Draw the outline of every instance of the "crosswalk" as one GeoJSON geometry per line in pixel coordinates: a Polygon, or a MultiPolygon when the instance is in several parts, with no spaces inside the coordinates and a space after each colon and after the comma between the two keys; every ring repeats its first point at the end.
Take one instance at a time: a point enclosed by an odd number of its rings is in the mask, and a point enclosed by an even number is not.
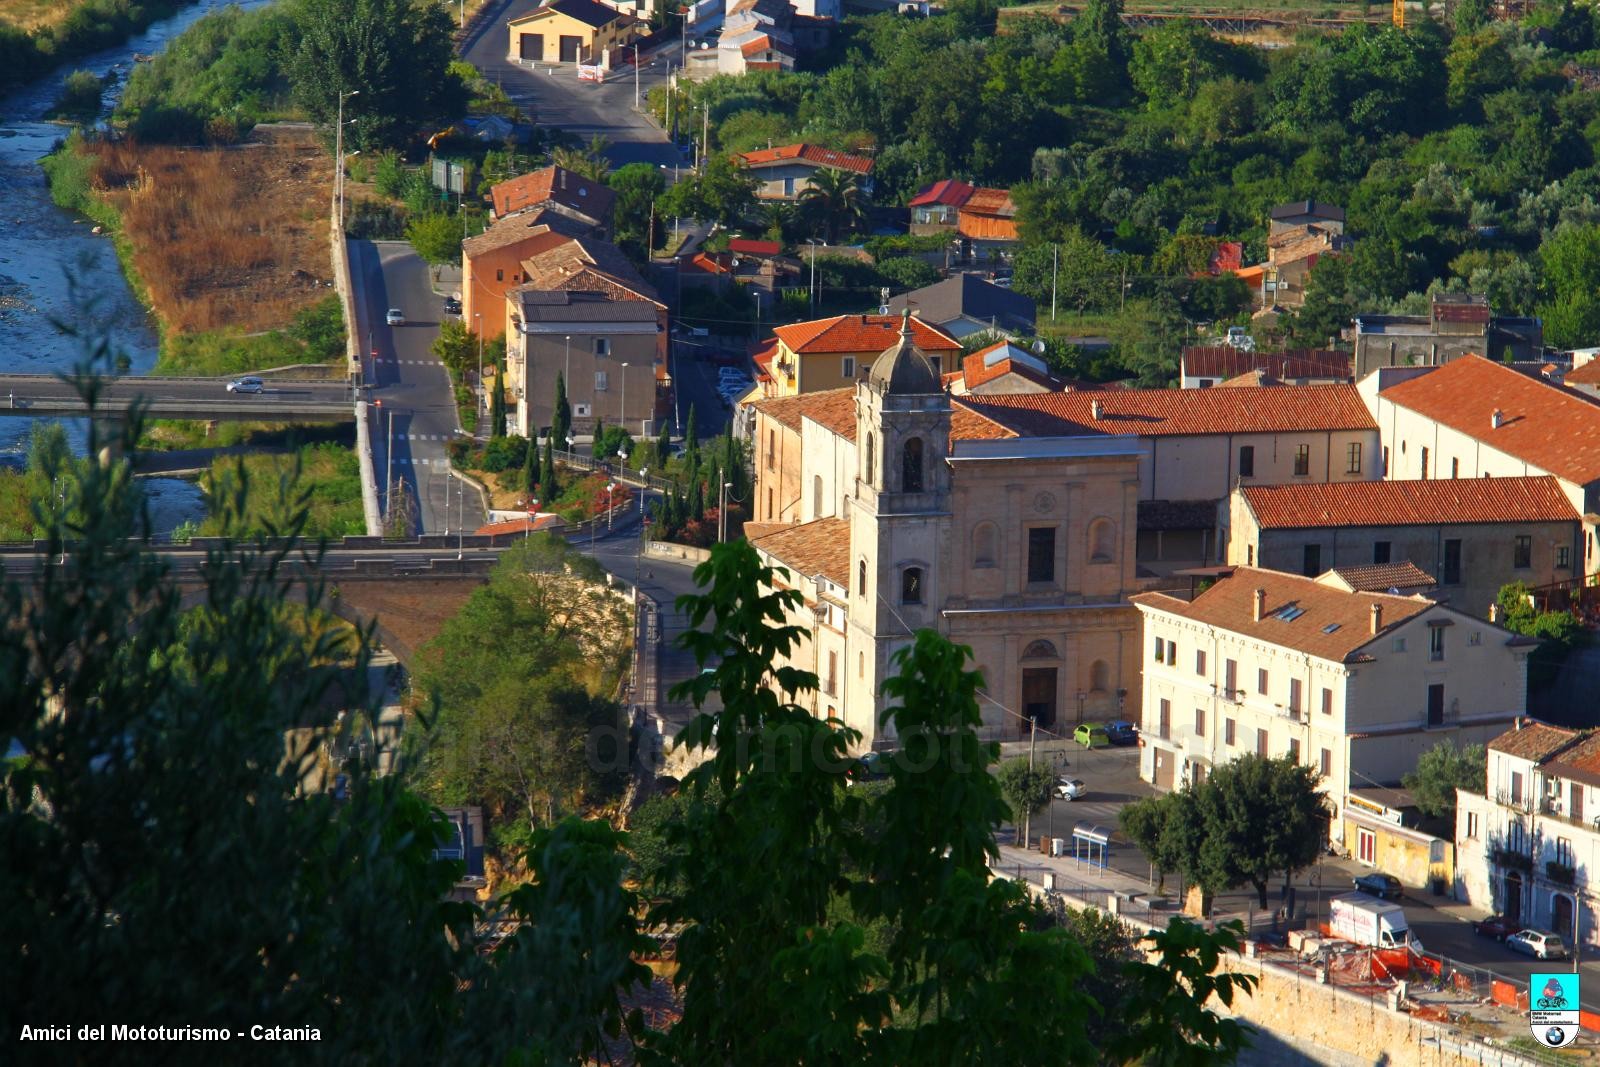
{"type": "Polygon", "coordinates": [[[401,360],[390,357],[377,357],[376,362],[398,365],[441,367],[445,365],[441,361],[433,360],[401,360]]]}
{"type": "Polygon", "coordinates": [[[395,436],[400,440],[429,441],[442,441],[452,439],[453,435],[429,434],[399,434],[395,436]]]}
{"type": "Polygon", "coordinates": [[[395,464],[401,466],[433,467],[448,468],[451,464],[447,457],[415,457],[397,456],[393,458],[395,464]]]}

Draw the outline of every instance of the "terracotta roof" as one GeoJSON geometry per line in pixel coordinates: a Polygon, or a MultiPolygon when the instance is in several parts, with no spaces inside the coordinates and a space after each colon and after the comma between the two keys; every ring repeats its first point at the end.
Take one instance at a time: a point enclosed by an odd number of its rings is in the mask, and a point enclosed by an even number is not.
{"type": "Polygon", "coordinates": [[[1102,390],[966,397],[962,402],[1025,436],[1078,436],[1103,433],[1149,436],[1318,432],[1341,430],[1376,430],[1376,425],[1353,384],[1299,386],[1275,391],[1270,405],[1249,389],[1102,390]],[[1094,418],[1092,404],[1101,404],[1100,418],[1094,418]]]}
{"type": "Polygon", "coordinates": [[[1276,387],[1283,386],[1283,382],[1260,369],[1249,371],[1215,384],[1219,388],[1245,388],[1276,387]]]}
{"type": "Polygon", "coordinates": [[[1409,620],[1438,606],[1431,600],[1366,592],[1346,592],[1301,576],[1249,567],[1240,567],[1188,602],[1160,593],[1137,594],[1130,598],[1137,605],[1173,614],[1271,644],[1337,662],[1346,662],[1365,646],[1409,620]],[[1266,590],[1264,610],[1260,621],[1254,619],[1254,594],[1257,589],[1266,590]],[[1382,609],[1379,634],[1371,633],[1371,609],[1375,604],[1382,609]],[[1297,608],[1301,613],[1286,619],[1280,613],[1297,608]]]}
{"type": "Polygon", "coordinates": [[[804,402],[809,398],[820,394],[801,394],[796,396],[768,398],[756,401],[750,405],[753,410],[772,419],[797,432],[801,430],[804,402]]]}
{"type": "Polygon", "coordinates": [[[640,274],[622,252],[609,242],[591,238],[577,238],[527,259],[523,263],[530,284],[541,289],[559,290],[573,288],[604,292],[616,299],[644,299],[659,303],[655,289],[640,274]]]}
{"type": "MultiPolygon", "coordinates": [[[[479,535],[491,535],[529,532],[530,524],[526,517],[492,523],[480,527],[473,532],[479,535]]],[[[556,526],[564,525],[564,520],[557,514],[541,514],[532,522],[531,529],[535,531],[549,529],[556,526]]]]}
{"type": "Polygon", "coordinates": [[[809,578],[819,573],[838,585],[848,585],[850,553],[850,522],[837,518],[825,518],[793,526],[781,531],[750,539],[753,545],[796,572],[798,577],[809,578]]]}
{"type": "Polygon", "coordinates": [[[464,241],[462,247],[467,257],[474,257],[524,242],[529,242],[518,254],[522,257],[537,255],[579,237],[574,224],[547,211],[529,215],[519,215],[492,223],[485,231],[464,241]]]}
{"type": "Polygon", "coordinates": [[[908,207],[926,206],[938,204],[960,208],[974,192],[974,187],[958,180],[944,179],[922,188],[909,202],[908,207]]]}
{"type": "Polygon", "coordinates": [[[1010,217],[1015,215],[1016,207],[1012,201],[1009,190],[989,187],[975,187],[962,206],[961,211],[975,214],[1010,217]]]}
{"type": "Polygon", "coordinates": [[[1490,741],[1486,748],[1516,757],[1539,762],[1558,752],[1581,735],[1576,732],[1533,720],[1525,720],[1520,729],[1509,730],[1490,741]]]}
{"type": "Polygon", "coordinates": [[[1564,377],[1565,384],[1600,385],[1600,358],[1595,358],[1569,372],[1564,377]]]}
{"type": "Polygon", "coordinates": [[[1357,591],[1382,592],[1392,589],[1409,589],[1431,587],[1437,584],[1435,579],[1408,560],[1404,562],[1335,568],[1330,573],[1337,576],[1344,584],[1357,591]]]}
{"type": "Polygon", "coordinates": [[[775,256],[781,254],[782,248],[780,242],[737,238],[731,238],[728,243],[729,251],[738,254],[745,254],[761,256],[775,256]]]}
{"type": "Polygon", "coordinates": [[[1380,397],[1459,431],[1472,438],[1572,482],[1583,485],[1600,479],[1600,408],[1570,392],[1475,355],[1465,356],[1383,390],[1380,397]],[[1499,428],[1492,427],[1492,414],[1498,409],[1502,416],[1499,428]]]}
{"type": "Polygon", "coordinates": [[[1483,523],[1576,522],[1580,519],[1553,476],[1495,478],[1408,480],[1249,486],[1238,490],[1262,529],[1473,524],[1483,523]]]}
{"type": "Polygon", "coordinates": [[[716,253],[698,253],[687,259],[679,259],[679,271],[686,273],[701,273],[715,275],[732,273],[732,267],[722,261],[716,253]]]}
{"type": "Polygon", "coordinates": [[[1019,436],[1016,432],[958,402],[952,402],[951,430],[950,437],[952,441],[959,440],[1013,438],[1019,436]]]}
{"type": "Polygon", "coordinates": [[[802,400],[801,411],[802,417],[811,419],[847,440],[854,442],[856,437],[854,390],[851,386],[805,394],[798,398],[802,400]]]}
{"type": "Polygon", "coordinates": [[[864,175],[871,172],[874,162],[871,158],[851,154],[806,143],[800,143],[743,153],[741,157],[748,167],[758,167],[798,160],[864,175]]]}
{"type": "Polygon", "coordinates": [[[1062,388],[1065,383],[1052,376],[1039,358],[1009,342],[1002,341],[966,356],[962,362],[961,378],[965,387],[969,390],[1010,373],[1014,373],[1049,389],[1062,388]]]}
{"type": "Polygon", "coordinates": [[[1546,775],[1575,780],[1593,785],[1600,785],[1600,733],[1589,732],[1574,744],[1558,750],[1555,755],[1546,759],[1544,765],[1546,775]]]}
{"type": "Polygon", "coordinates": [[[616,194],[606,186],[558,166],[550,166],[496,184],[490,189],[495,213],[499,218],[551,201],[557,202],[602,222],[608,219],[616,194]]]}
{"type": "MultiPolygon", "coordinates": [[[[804,419],[809,419],[852,443],[856,441],[855,392],[851,386],[808,393],[792,397],[763,399],[754,404],[755,409],[798,431],[804,419]]],[[[962,400],[952,400],[950,440],[1011,438],[1017,436],[1015,432],[980,413],[967,408],[962,400]]]]}
{"type": "Polygon", "coordinates": [[[1224,272],[1233,272],[1242,267],[1243,246],[1242,242],[1230,242],[1224,241],[1219,243],[1213,252],[1208,264],[1208,273],[1218,275],[1224,272]]]}
{"type": "MultiPolygon", "coordinates": [[[[791,350],[802,354],[823,353],[883,353],[899,341],[901,318],[894,315],[845,315],[778,327],[774,332],[791,350]]],[[[913,316],[911,321],[914,344],[925,352],[960,351],[961,345],[953,337],[913,316]]]]}
{"type": "Polygon", "coordinates": [[[1248,352],[1228,345],[1184,347],[1181,356],[1181,366],[1184,376],[1230,379],[1253,370],[1261,370],[1280,380],[1315,378],[1349,380],[1352,376],[1351,354],[1331,350],[1304,349],[1275,352],[1248,352]]]}

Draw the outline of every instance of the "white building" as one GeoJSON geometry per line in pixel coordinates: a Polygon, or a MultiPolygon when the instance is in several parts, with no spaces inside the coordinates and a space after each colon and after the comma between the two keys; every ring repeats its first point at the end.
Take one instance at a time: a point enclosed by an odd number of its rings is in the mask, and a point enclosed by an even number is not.
{"type": "Polygon", "coordinates": [[[1163,789],[1202,779],[1211,767],[1245,753],[1293,759],[1320,771],[1334,810],[1332,837],[1345,837],[1343,814],[1350,789],[1398,783],[1423,751],[1446,739],[1460,745],[1488,741],[1525,710],[1527,654],[1538,643],[1426,598],[1350,591],[1342,583],[1241,566],[1189,601],[1159,592],[1131,597],[1141,614],[1143,649],[1141,777],[1163,789]]]}
{"type": "Polygon", "coordinates": [[[1488,743],[1486,795],[1458,790],[1456,818],[1456,897],[1524,924],[1553,931],[1570,940],[1596,945],[1595,872],[1600,869],[1600,733],[1568,730],[1529,720],[1519,720],[1513,728],[1488,743]]]}

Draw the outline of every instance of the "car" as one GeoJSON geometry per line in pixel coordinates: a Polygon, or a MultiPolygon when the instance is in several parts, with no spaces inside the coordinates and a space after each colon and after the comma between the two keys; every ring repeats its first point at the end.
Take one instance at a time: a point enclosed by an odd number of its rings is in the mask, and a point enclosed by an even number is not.
{"type": "Polygon", "coordinates": [[[1082,798],[1087,792],[1085,784],[1080,780],[1062,776],[1057,778],[1054,787],[1054,793],[1057,798],[1068,801],[1072,801],[1082,798]]]}
{"type": "Polygon", "coordinates": [[[404,325],[406,320],[402,311],[396,308],[392,308],[388,310],[386,317],[386,323],[390,326],[397,326],[404,325]]]}
{"type": "Polygon", "coordinates": [[[1500,915],[1494,915],[1485,919],[1479,920],[1473,923],[1474,932],[1480,936],[1491,937],[1498,941],[1504,941],[1510,936],[1518,932],[1522,929],[1519,923],[1500,915]]]}
{"type": "Polygon", "coordinates": [[[262,393],[264,389],[264,383],[261,378],[253,376],[247,376],[230,381],[225,388],[231,393],[262,393]]]}
{"type": "Polygon", "coordinates": [[[869,751],[861,756],[846,772],[846,785],[854,785],[858,783],[884,779],[889,776],[892,753],[876,751],[869,751]]]}
{"type": "Polygon", "coordinates": [[[1084,723],[1077,726],[1073,735],[1074,740],[1082,746],[1090,749],[1108,746],[1112,743],[1104,725],[1096,723],[1084,723]]]}
{"type": "Polygon", "coordinates": [[[1404,895],[1402,883],[1394,876],[1380,872],[1370,872],[1353,878],[1354,889],[1382,899],[1401,899],[1404,895]]]}
{"type": "Polygon", "coordinates": [[[1131,722],[1124,720],[1117,720],[1106,724],[1105,729],[1108,737],[1113,745],[1123,746],[1137,743],[1137,731],[1131,722]]]}
{"type": "Polygon", "coordinates": [[[1526,928],[1505,937],[1505,944],[1508,948],[1531,955],[1542,960],[1567,958],[1568,951],[1561,938],[1557,934],[1526,928]]]}
{"type": "Polygon", "coordinates": [[[445,297],[443,305],[445,314],[459,315],[462,311],[462,305],[460,300],[454,297],[445,297]]]}

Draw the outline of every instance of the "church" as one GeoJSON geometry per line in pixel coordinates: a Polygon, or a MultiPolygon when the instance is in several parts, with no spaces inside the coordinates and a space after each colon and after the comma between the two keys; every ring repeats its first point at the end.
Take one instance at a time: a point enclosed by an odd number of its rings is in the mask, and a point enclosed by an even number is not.
{"type": "Polygon", "coordinates": [[[1041,733],[1069,735],[1075,723],[1133,717],[1140,706],[1139,615],[1127,598],[1151,584],[1137,576],[1135,555],[1142,443],[1138,434],[1101,434],[979,397],[953,398],[905,320],[898,340],[851,387],[756,401],[752,423],[757,515],[793,515],[793,523],[747,523],[746,535],[767,564],[780,569],[775,582],[803,594],[789,621],[806,632],[787,665],[816,673],[820,688],[798,698],[820,716],[836,718],[862,733],[864,745],[894,746],[891,728],[880,723],[882,683],[895,672],[891,657],[926,626],[969,648],[984,680],[981,703],[986,738],[1024,738],[1036,722],[1041,733]]]}

